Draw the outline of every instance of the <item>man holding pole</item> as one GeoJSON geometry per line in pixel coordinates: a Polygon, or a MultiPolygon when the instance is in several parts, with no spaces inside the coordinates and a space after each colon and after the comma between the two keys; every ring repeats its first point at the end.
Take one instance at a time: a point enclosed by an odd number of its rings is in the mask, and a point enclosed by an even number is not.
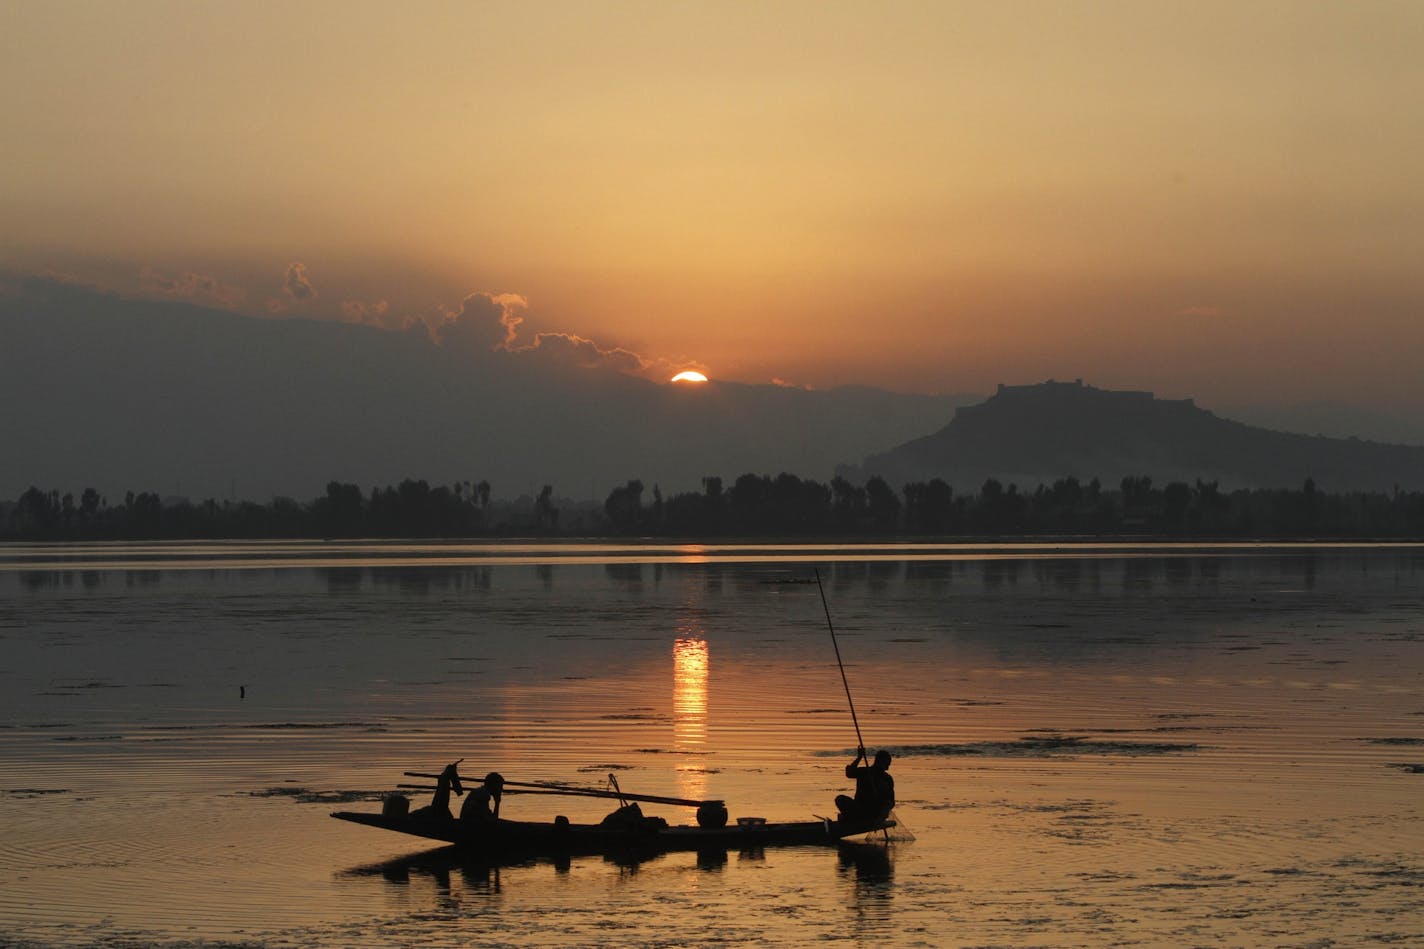
{"type": "Polygon", "coordinates": [[[884,748],[878,751],[872,764],[861,766],[867,757],[846,674],[820,575],[818,568],[815,576],[832,641],[858,743],[858,754],[856,759],[846,767],[846,776],[857,781],[854,799],[843,794],[836,797],[840,823],[877,823],[886,820],[895,803],[893,778],[887,773],[892,757],[884,748]]]}
{"type": "Polygon", "coordinates": [[[857,758],[845,768],[846,777],[856,780],[855,794],[853,798],[846,795],[837,795],[838,820],[843,823],[877,822],[885,820],[895,805],[894,781],[888,772],[891,760],[889,752],[882,749],[878,751],[872,764],[862,765],[867,759],[865,748],[860,746],[857,758]]]}

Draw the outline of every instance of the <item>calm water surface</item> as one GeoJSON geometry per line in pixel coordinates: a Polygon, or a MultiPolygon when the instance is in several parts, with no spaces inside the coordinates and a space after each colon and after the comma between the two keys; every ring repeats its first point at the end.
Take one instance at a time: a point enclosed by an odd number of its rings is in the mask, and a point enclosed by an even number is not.
{"type": "MultiPolygon", "coordinates": [[[[1424,945],[1424,548],[1412,546],[1040,546],[921,547],[269,544],[0,546],[0,942],[26,944],[510,945],[873,944],[943,946],[1424,945]],[[812,569],[821,570],[867,745],[894,751],[900,817],[917,839],[888,846],[668,855],[632,866],[599,859],[473,867],[419,841],[328,819],[332,809],[374,809],[406,770],[432,770],[463,756],[463,773],[598,784],[612,771],[628,791],[726,799],[733,815],[795,820],[831,811],[855,740],[812,569]]],[[[603,801],[509,796],[506,816],[598,818],[603,801]]],[[[648,806],[677,822],[689,815],[648,806]]]]}

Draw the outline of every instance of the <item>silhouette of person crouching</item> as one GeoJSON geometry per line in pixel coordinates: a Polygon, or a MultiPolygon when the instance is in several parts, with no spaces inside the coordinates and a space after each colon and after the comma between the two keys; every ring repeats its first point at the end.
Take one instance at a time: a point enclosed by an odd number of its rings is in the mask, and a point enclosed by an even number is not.
{"type": "Polygon", "coordinates": [[[846,777],[856,780],[855,796],[839,795],[835,800],[838,810],[838,820],[843,823],[872,823],[886,819],[895,804],[894,781],[888,772],[892,756],[883,749],[877,752],[872,764],[862,766],[860,762],[867,761],[865,749],[861,747],[855,760],[845,768],[846,777]]]}
{"type": "Polygon", "coordinates": [[[437,787],[430,805],[411,812],[409,816],[414,819],[453,819],[449,806],[451,790],[458,796],[464,793],[457,767],[460,762],[458,761],[446,766],[437,779],[437,787]]]}
{"type": "Polygon", "coordinates": [[[484,779],[482,786],[469,793],[461,808],[460,819],[462,823],[492,823],[498,820],[504,782],[503,776],[496,772],[490,772],[484,779]]]}

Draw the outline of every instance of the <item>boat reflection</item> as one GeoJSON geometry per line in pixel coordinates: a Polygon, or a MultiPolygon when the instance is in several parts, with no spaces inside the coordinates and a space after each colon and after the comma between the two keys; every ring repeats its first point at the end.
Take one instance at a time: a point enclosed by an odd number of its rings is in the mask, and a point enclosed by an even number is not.
{"type": "Polygon", "coordinates": [[[857,898],[882,899],[888,897],[893,884],[893,845],[865,842],[843,842],[839,848],[839,870],[843,876],[847,876],[853,880],[857,898]]]}
{"type": "MultiPolygon", "coordinates": [[[[457,879],[465,892],[496,894],[501,890],[504,872],[552,868],[556,876],[566,876],[576,863],[584,865],[599,863],[617,868],[620,876],[630,876],[646,865],[662,862],[677,863],[689,857],[689,852],[633,852],[590,855],[546,854],[514,854],[497,857],[471,854],[457,847],[446,846],[375,863],[356,866],[339,872],[337,877],[349,879],[379,878],[391,886],[406,887],[422,879],[433,882],[438,893],[448,895],[457,879]]],[[[854,879],[856,900],[886,901],[893,881],[892,862],[893,848],[880,843],[842,842],[833,849],[838,850],[839,872],[854,879]]],[[[691,852],[698,872],[721,873],[734,863],[765,863],[766,855],[764,848],[737,849],[722,847],[708,847],[691,852]]],[[[822,846],[779,848],[784,853],[823,853],[833,848],[822,846]]]]}

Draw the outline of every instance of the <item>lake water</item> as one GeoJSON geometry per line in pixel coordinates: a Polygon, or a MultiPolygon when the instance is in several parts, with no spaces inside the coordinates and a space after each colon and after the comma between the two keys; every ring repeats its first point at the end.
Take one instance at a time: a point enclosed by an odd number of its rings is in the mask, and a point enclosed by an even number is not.
{"type": "MultiPolygon", "coordinates": [[[[0,941],[8,944],[517,945],[802,945],[824,942],[908,946],[1424,945],[1424,548],[1417,546],[746,546],[310,544],[0,546],[0,941]],[[328,819],[333,809],[374,809],[406,770],[432,771],[463,757],[462,773],[599,785],[613,772],[626,791],[727,800],[732,815],[792,820],[832,812],[856,739],[813,571],[820,570],[866,745],[893,751],[900,817],[916,839],[886,846],[668,855],[630,866],[599,858],[487,868],[467,865],[422,841],[328,819]]],[[[505,817],[597,819],[609,801],[507,796],[505,817]]],[[[678,823],[689,815],[648,805],[678,823]]]]}

